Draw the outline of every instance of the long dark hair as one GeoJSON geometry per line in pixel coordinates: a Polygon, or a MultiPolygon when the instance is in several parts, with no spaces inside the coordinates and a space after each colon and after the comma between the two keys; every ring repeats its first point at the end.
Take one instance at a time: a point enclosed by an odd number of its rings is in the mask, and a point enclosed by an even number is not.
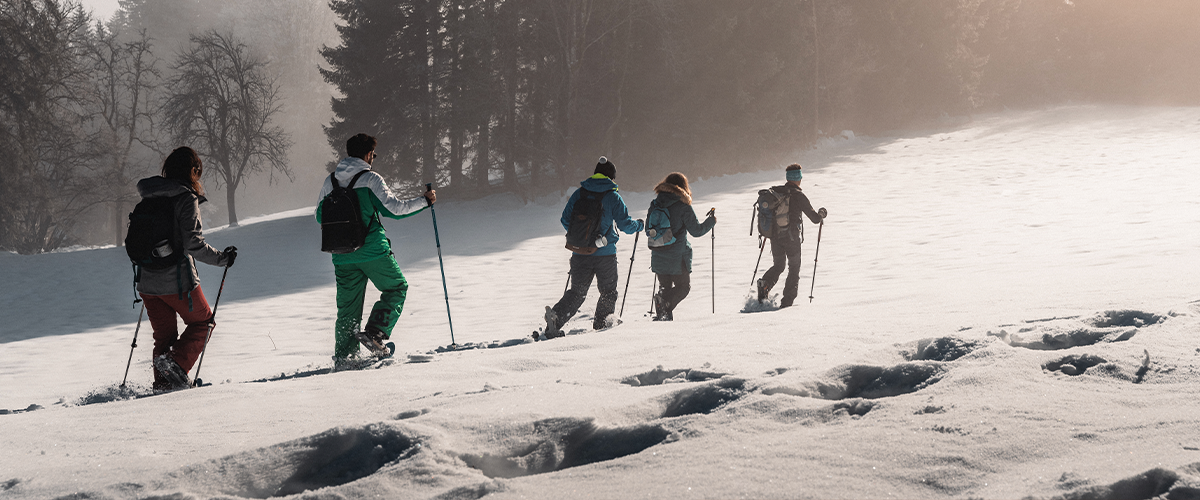
{"type": "Polygon", "coordinates": [[[199,195],[204,196],[204,190],[200,182],[203,171],[203,164],[197,153],[192,148],[184,146],[173,150],[163,163],[161,175],[165,178],[175,180],[189,187],[199,195]]]}

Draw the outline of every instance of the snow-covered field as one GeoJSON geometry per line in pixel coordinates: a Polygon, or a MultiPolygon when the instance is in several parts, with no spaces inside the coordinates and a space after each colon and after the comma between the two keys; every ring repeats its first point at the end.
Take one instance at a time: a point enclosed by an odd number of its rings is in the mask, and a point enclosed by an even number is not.
{"type": "MultiPolygon", "coordinates": [[[[651,286],[648,249],[637,249],[621,326],[599,332],[588,331],[595,290],[564,339],[440,354],[426,364],[404,360],[451,342],[430,215],[386,223],[412,288],[394,338],[399,346],[395,362],[370,370],[329,373],[334,312],[332,269],[309,211],[296,211],[205,231],[213,246],[241,249],[221,294],[214,336],[200,370],[207,387],[134,399],[117,397],[138,316],[123,248],[103,248],[36,256],[0,255],[0,409],[0,498],[259,498],[297,493],[309,498],[964,498],[1200,498],[1200,108],[1073,107],[982,116],[961,127],[883,138],[847,137],[796,155],[805,168],[804,192],[831,213],[823,231],[812,303],[805,300],[812,275],[817,229],[809,225],[800,298],[793,308],[744,314],[758,251],[748,224],[756,189],[782,182],[782,166],[694,182],[697,212],[717,207],[716,237],[696,239],[692,293],[668,324],[648,321],[651,286]]],[[[510,345],[539,327],[543,308],[561,296],[569,263],[558,220],[564,196],[525,205],[504,196],[436,206],[456,341],[510,345]]],[[[150,332],[143,322],[128,379],[137,392],[148,393],[150,332]]],[[[201,278],[210,303],[217,297],[222,269],[205,267],[201,278]]],[[[622,190],[634,213],[644,213],[652,193],[622,190]]],[[[626,235],[618,245],[624,291],[633,239],[626,235]]]]}

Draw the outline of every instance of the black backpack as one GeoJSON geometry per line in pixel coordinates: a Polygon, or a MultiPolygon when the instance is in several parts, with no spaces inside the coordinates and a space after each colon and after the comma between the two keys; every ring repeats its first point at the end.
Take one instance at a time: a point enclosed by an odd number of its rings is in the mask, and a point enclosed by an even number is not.
{"type": "Polygon", "coordinates": [[[760,235],[767,238],[773,238],[777,236],[785,238],[789,237],[787,232],[789,224],[790,195],[782,190],[774,188],[760,189],[756,208],[758,221],[757,225],[760,235]]]}
{"type": "Polygon", "coordinates": [[[333,173],[329,174],[333,189],[321,202],[322,232],[321,251],[334,254],[344,254],[353,252],[364,246],[367,229],[363,222],[359,199],[353,188],[357,179],[370,170],[362,170],[354,176],[348,186],[341,187],[333,173]]]}
{"type": "Polygon", "coordinates": [[[596,192],[581,188],[580,195],[574,205],[570,216],[566,238],[566,248],[576,253],[590,255],[598,250],[598,246],[603,246],[604,242],[599,242],[602,232],[600,221],[602,216],[602,201],[609,191],[596,192]]]}
{"type": "Polygon", "coordinates": [[[177,240],[175,209],[177,198],[191,193],[170,197],[143,198],[129,215],[129,222],[127,235],[124,241],[128,256],[134,265],[144,269],[157,270],[166,269],[178,265],[184,254],[181,242],[177,240]]]}

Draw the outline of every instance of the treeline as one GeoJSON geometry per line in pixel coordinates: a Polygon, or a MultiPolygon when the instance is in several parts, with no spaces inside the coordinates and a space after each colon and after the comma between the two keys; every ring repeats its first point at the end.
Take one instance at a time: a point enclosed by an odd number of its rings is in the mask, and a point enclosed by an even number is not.
{"type": "Polygon", "coordinates": [[[124,0],[113,19],[91,20],[76,0],[0,0],[0,250],[34,254],[77,243],[120,243],[138,179],[156,173],[164,155],[177,145],[191,145],[205,158],[205,185],[226,195],[211,202],[236,225],[236,191],[250,178],[317,180],[355,132],[380,137],[378,168],[401,190],[435,181],[446,200],[509,192],[527,199],[571,187],[588,174],[600,154],[613,159],[626,189],[645,189],[672,170],[700,178],[788,163],[797,151],[844,130],[870,135],[1004,107],[1034,107],[1066,102],[1190,105],[1200,103],[1200,29],[1200,1],[1168,0],[479,0],[124,0]]]}
{"type": "Polygon", "coordinates": [[[382,139],[378,168],[394,179],[414,184],[436,181],[449,195],[468,196],[503,191],[529,196],[574,185],[603,154],[619,165],[622,184],[642,189],[674,169],[709,176],[784,162],[795,151],[843,130],[872,133],[1002,106],[1032,106],[1075,100],[1178,103],[1197,103],[1196,77],[1200,2],[1177,0],[1130,2],[1115,0],[760,0],[732,2],[723,0],[333,0],[342,44],[321,51],[329,65],[322,72],[343,94],[333,100],[334,121],[325,129],[334,148],[356,131],[371,131],[382,139]]]}

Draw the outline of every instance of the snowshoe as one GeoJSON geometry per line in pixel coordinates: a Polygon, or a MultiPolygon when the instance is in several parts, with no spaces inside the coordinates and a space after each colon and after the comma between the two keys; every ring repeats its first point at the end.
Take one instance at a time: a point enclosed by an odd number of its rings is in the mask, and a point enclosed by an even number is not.
{"type": "Polygon", "coordinates": [[[758,302],[762,303],[767,297],[771,287],[764,286],[763,280],[761,278],[757,280],[757,298],[758,302]]]}
{"type": "MultiPolygon", "coordinates": [[[[547,306],[544,318],[546,322],[546,326],[542,333],[542,334],[547,340],[555,338],[564,337],[565,333],[559,328],[557,321],[557,315],[551,307],[547,306]]],[[[533,338],[538,339],[536,332],[533,338]]]]}
{"type": "Polygon", "coordinates": [[[660,291],[652,295],[652,299],[654,310],[654,315],[651,321],[660,321],[664,320],[666,316],[665,307],[665,302],[660,291]]]}
{"type": "Polygon", "coordinates": [[[163,354],[153,359],[153,364],[155,368],[171,386],[169,390],[178,390],[190,387],[187,373],[172,359],[167,354],[163,354]]]}
{"type": "Polygon", "coordinates": [[[356,335],[361,344],[365,347],[378,358],[382,359],[391,356],[394,351],[394,343],[385,343],[387,338],[382,331],[371,328],[365,330],[357,333],[356,335]],[[393,346],[389,349],[388,345],[393,346]]]}

